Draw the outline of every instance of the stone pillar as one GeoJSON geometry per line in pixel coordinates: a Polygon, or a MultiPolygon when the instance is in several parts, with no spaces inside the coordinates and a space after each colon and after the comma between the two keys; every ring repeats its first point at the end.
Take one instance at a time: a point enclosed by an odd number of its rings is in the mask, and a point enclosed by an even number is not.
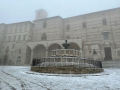
{"type": "Polygon", "coordinates": [[[46,57],[48,57],[48,47],[46,50],[46,57]]]}
{"type": "Polygon", "coordinates": [[[30,65],[32,65],[33,55],[33,50],[31,48],[31,54],[30,65]]]}

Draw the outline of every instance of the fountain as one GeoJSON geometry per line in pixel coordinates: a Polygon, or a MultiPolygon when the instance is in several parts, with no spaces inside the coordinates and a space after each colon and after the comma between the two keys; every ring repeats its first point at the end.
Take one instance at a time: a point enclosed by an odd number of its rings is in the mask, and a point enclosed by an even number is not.
{"type": "Polygon", "coordinates": [[[63,48],[64,46],[66,50],[70,45],[69,42],[68,44],[66,39],[65,41],[66,42],[62,44],[63,46],[63,48]]]}
{"type": "Polygon", "coordinates": [[[33,61],[33,63],[31,67],[31,70],[34,71],[42,73],[49,73],[64,74],[81,74],[96,73],[104,71],[102,68],[102,62],[100,60],[96,60],[92,59],[81,58],[81,52],[79,50],[69,49],[68,48],[70,45],[70,43],[67,43],[67,40],[64,41],[66,42],[62,44],[65,49],[60,49],[52,50],[51,57],[44,57],[37,59],[39,58],[34,58],[33,61]]]}

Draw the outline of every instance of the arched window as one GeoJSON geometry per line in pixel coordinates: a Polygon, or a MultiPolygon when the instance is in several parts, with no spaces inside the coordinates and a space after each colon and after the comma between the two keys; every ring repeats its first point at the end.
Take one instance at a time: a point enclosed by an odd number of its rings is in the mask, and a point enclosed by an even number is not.
{"type": "Polygon", "coordinates": [[[19,53],[21,53],[21,49],[19,49],[19,53]]]}
{"type": "Polygon", "coordinates": [[[83,22],[83,28],[86,28],[86,22],[83,22]]]}
{"type": "Polygon", "coordinates": [[[18,55],[17,60],[21,60],[21,57],[19,56],[18,55]]]}
{"type": "Polygon", "coordinates": [[[117,53],[120,58],[120,50],[118,51],[117,52],[117,53]]]}
{"type": "Polygon", "coordinates": [[[103,25],[107,25],[107,22],[105,18],[103,20],[103,25]]]}
{"type": "Polygon", "coordinates": [[[70,39],[70,37],[68,35],[66,39],[70,39]]]}
{"type": "Polygon", "coordinates": [[[68,23],[67,28],[67,30],[70,30],[70,25],[68,23]]]}
{"type": "Polygon", "coordinates": [[[9,49],[9,46],[7,46],[7,49],[9,49]]]}
{"type": "Polygon", "coordinates": [[[42,40],[47,40],[47,35],[44,33],[43,32],[41,39],[42,40]]]}
{"type": "Polygon", "coordinates": [[[46,24],[47,26],[46,21],[44,21],[43,26],[43,28],[46,28],[46,24]]]}
{"type": "Polygon", "coordinates": [[[8,53],[9,51],[9,47],[8,45],[5,51],[5,53],[8,53]]]}

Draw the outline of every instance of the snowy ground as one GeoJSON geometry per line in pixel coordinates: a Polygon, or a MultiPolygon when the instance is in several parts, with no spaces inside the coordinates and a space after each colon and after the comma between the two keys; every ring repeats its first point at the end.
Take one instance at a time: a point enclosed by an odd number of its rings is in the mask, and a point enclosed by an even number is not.
{"type": "Polygon", "coordinates": [[[114,68],[104,69],[105,71],[101,73],[93,74],[76,74],[78,75],[70,74],[53,74],[39,73],[30,71],[30,67],[20,66],[0,66],[0,90],[120,90],[120,68],[114,68]]]}

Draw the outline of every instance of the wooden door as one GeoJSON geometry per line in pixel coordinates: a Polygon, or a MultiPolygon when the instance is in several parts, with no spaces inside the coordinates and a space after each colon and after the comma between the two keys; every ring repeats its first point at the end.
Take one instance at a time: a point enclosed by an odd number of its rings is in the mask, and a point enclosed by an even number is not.
{"type": "Polygon", "coordinates": [[[104,48],[105,56],[104,60],[112,60],[111,47],[106,47],[104,48]]]}

